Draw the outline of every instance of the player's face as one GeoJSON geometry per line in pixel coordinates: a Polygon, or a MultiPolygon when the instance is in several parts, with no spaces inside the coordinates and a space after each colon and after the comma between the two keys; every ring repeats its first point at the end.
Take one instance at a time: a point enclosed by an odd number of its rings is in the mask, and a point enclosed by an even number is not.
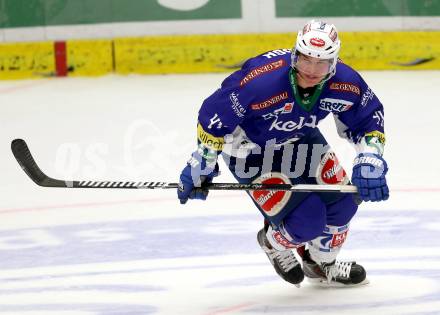
{"type": "Polygon", "coordinates": [[[298,74],[298,81],[299,85],[305,88],[315,86],[329,73],[332,61],[327,59],[320,59],[300,54],[297,59],[295,67],[296,67],[298,74]]]}

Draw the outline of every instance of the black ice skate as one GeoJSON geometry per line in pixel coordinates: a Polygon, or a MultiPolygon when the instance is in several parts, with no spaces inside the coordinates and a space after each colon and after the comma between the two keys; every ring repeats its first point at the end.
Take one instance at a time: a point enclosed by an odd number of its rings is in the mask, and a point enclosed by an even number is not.
{"type": "Polygon", "coordinates": [[[330,286],[347,287],[368,284],[369,282],[366,278],[366,272],[363,267],[355,262],[334,261],[331,263],[325,263],[319,264],[311,259],[308,250],[306,250],[303,257],[303,268],[305,276],[309,278],[311,281],[321,283],[330,286]]]}
{"type": "Polygon", "coordinates": [[[292,250],[278,251],[280,250],[273,249],[266,237],[266,232],[264,228],[258,232],[257,237],[258,242],[261,247],[268,257],[271,263],[274,267],[279,276],[288,282],[293,284],[298,287],[305,277],[300,264],[296,258],[292,250]]]}

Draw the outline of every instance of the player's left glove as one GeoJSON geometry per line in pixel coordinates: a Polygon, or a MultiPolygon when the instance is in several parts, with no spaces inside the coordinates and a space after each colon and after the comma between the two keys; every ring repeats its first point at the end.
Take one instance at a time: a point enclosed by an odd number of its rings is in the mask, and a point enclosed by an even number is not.
{"type": "Polygon", "coordinates": [[[387,163],[380,155],[371,153],[361,153],[355,158],[354,162],[352,178],[352,183],[357,187],[360,196],[363,201],[378,201],[387,200],[389,197],[389,190],[387,185],[385,176],[388,170],[387,163]]]}

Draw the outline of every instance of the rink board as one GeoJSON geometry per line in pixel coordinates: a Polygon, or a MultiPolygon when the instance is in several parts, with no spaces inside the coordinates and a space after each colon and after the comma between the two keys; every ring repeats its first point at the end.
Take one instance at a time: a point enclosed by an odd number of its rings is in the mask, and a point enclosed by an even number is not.
{"type": "MultiPolygon", "coordinates": [[[[34,78],[60,75],[58,58],[62,55],[66,55],[67,76],[96,76],[114,72],[120,74],[138,73],[144,74],[193,73],[220,72],[229,72],[239,67],[243,61],[260,53],[275,49],[290,48],[295,39],[295,33],[277,33],[275,34],[234,34],[212,35],[156,36],[92,40],[69,40],[65,42],[65,51],[57,51],[53,42],[44,42],[5,44],[0,44],[0,79],[34,78]]],[[[358,70],[389,70],[410,69],[425,70],[440,69],[440,32],[342,32],[340,36],[342,41],[341,59],[358,70]]]]}

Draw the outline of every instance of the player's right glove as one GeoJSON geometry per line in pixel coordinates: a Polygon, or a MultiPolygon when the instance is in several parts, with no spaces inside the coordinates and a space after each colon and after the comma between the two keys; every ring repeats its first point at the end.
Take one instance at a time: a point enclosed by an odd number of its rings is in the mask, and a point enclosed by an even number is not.
{"type": "Polygon", "coordinates": [[[192,158],[187,163],[180,176],[179,187],[177,193],[181,204],[185,204],[188,199],[197,199],[206,200],[209,191],[204,185],[212,182],[213,178],[219,175],[219,168],[216,161],[210,162],[210,163],[197,151],[192,154],[192,158]]]}
{"type": "Polygon", "coordinates": [[[352,178],[352,183],[357,187],[360,196],[363,201],[378,201],[387,200],[389,197],[389,190],[387,185],[385,176],[388,170],[387,163],[380,155],[371,153],[361,153],[355,158],[354,162],[352,178]]]}

